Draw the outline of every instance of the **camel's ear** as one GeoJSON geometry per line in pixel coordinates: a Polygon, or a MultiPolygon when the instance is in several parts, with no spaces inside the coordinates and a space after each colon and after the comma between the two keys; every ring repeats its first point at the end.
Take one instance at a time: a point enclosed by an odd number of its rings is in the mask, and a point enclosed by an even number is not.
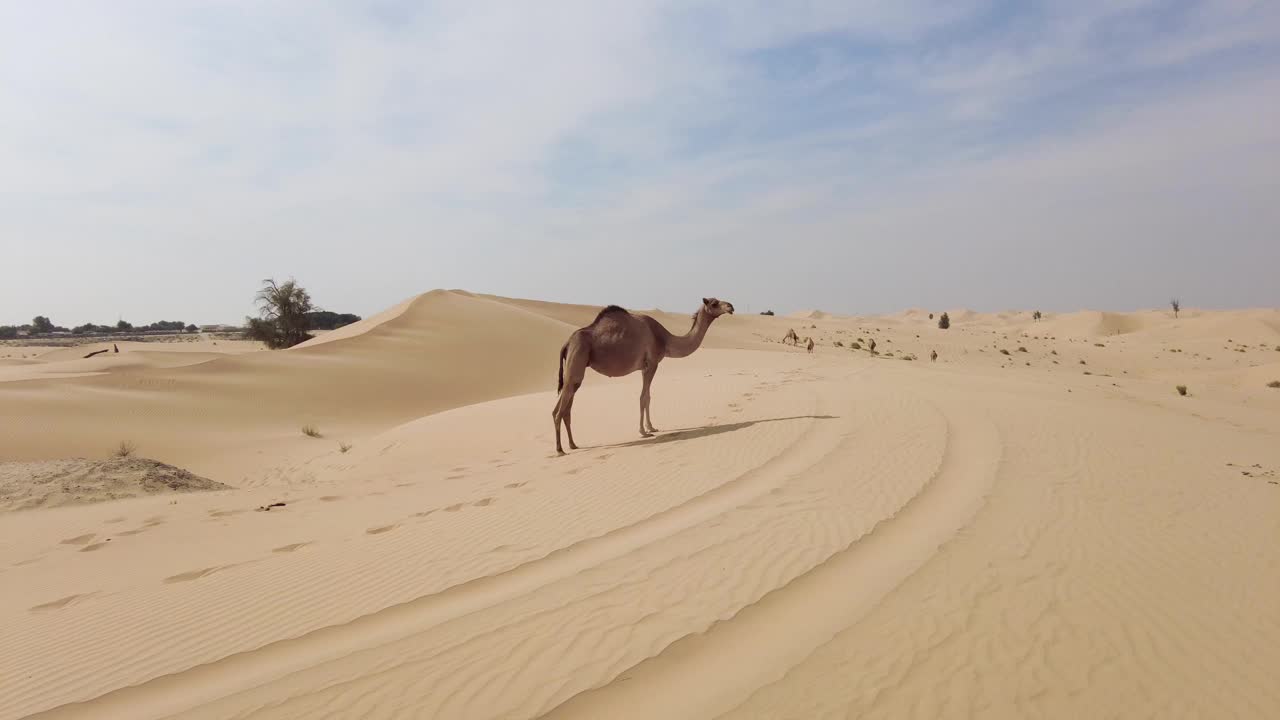
{"type": "Polygon", "coordinates": [[[711,303],[711,299],[707,298],[703,298],[703,301],[704,305],[710,305],[711,303]]]}

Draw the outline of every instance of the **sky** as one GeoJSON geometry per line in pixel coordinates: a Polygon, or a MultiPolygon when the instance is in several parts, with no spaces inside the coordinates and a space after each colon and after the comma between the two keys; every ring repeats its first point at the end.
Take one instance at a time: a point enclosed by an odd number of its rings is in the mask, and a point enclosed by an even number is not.
{"type": "Polygon", "coordinates": [[[323,309],[369,315],[433,287],[640,309],[691,310],[705,295],[729,299],[742,311],[874,313],[913,307],[1064,310],[1159,308],[1175,295],[1189,308],[1280,306],[1280,4],[1272,0],[898,0],[894,2],[749,0],[468,2],[152,1],[0,1],[0,323],[23,323],[39,313],[62,325],[132,321],[240,322],[263,278],[297,278],[323,309]]]}

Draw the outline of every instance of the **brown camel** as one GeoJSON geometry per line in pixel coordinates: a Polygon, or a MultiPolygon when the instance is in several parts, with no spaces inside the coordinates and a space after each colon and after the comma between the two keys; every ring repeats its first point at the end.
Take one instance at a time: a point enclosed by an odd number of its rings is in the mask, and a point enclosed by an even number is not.
{"type": "Polygon", "coordinates": [[[659,364],[665,357],[680,358],[692,354],[701,344],[712,322],[721,315],[735,313],[731,303],[713,298],[704,298],[702,305],[693,316],[693,324],[689,332],[682,336],[673,335],[660,322],[648,316],[633,314],[618,306],[610,306],[603,309],[591,324],[575,331],[560,351],[559,396],[552,413],[556,432],[556,451],[563,455],[560,428],[563,419],[570,449],[577,449],[571,430],[571,414],[574,397],[581,385],[588,367],[607,377],[620,377],[641,370],[643,383],[640,398],[640,435],[649,438],[655,431],[649,413],[650,387],[659,364]]]}
{"type": "Polygon", "coordinates": [[[810,337],[806,337],[806,345],[808,353],[812,353],[814,349],[815,345],[814,340],[810,337]]]}
{"type": "Polygon", "coordinates": [[[931,353],[930,358],[931,356],[931,362],[936,362],[938,355],[938,354],[936,350],[932,350],[931,353]]]}
{"type": "Polygon", "coordinates": [[[786,345],[789,340],[794,345],[798,346],[800,342],[799,338],[794,329],[789,329],[787,333],[782,340],[782,343],[786,345]]]}

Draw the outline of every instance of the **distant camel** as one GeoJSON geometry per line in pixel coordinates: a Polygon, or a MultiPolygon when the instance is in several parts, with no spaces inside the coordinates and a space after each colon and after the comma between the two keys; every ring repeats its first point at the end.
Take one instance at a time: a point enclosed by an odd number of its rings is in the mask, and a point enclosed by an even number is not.
{"type": "Polygon", "coordinates": [[[938,358],[938,352],[937,354],[936,350],[932,350],[931,353],[930,358],[931,356],[931,362],[936,362],[937,356],[938,358]]]}
{"type": "Polygon", "coordinates": [[[799,338],[794,329],[789,329],[787,333],[782,340],[782,344],[787,344],[788,340],[790,340],[792,344],[798,346],[800,342],[799,338]]]}
{"type": "Polygon", "coordinates": [[[655,431],[649,413],[650,387],[659,364],[665,357],[680,358],[688,356],[699,348],[712,322],[721,315],[734,313],[733,304],[713,298],[704,298],[701,306],[693,316],[693,324],[689,332],[682,336],[673,335],[660,322],[648,316],[633,314],[618,306],[608,306],[602,310],[591,324],[575,331],[561,349],[558,387],[559,395],[552,414],[556,432],[556,451],[565,454],[561,444],[560,425],[564,422],[570,449],[578,449],[572,436],[571,414],[574,397],[581,385],[588,367],[607,377],[620,377],[641,370],[643,383],[640,398],[640,435],[647,438],[655,431]],[[568,368],[568,379],[566,383],[566,363],[568,368]]]}
{"type": "Polygon", "coordinates": [[[814,340],[810,337],[806,337],[806,345],[808,353],[812,354],[815,346],[814,340]]]}

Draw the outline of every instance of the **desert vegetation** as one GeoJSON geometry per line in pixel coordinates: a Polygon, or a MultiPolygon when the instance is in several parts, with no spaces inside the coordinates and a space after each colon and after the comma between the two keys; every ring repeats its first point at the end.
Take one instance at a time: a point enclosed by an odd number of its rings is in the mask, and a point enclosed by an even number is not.
{"type": "Polygon", "coordinates": [[[1176,386],[1176,390],[1180,396],[1186,396],[1188,393],[1188,389],[1186,385],[1180,384],[1176,386]]]}
{"type": "Polygon", "coordinates": [[[322,435],[319,429],[315,426],[311,424],[305,424],[300,429],[302,434],[308,437],[315,438],[321,438],[322,435]]]}
{"type": "Polygon", "coordinates": [[[949,329],[950,325],[950,321],[949,316],[947,312],[943,312],[939,318],[938,323],[938,328],[943,329],[949,329]]]}
{"type": "Polygon", "coordinates": [[[315,310],[310,294],[293,279],[280,283],[270,278],[263,281],[263,285],[254,299],[259,308],[259,317],[246,319],[246,334],[249,338],[263,342],[269,349],[279,349],[291,347],[311,338],[309,313],[315,310]]]}

